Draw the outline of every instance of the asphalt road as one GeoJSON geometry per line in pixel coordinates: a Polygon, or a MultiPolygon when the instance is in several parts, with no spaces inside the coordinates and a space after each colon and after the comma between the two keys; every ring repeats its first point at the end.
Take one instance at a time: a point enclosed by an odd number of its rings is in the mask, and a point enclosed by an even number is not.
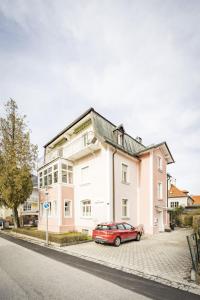
{"type": "Polygon", "coordinates": [[[199,299],[199,296],[176,289],[117,270],[91,262],[60,252],[44,247],[11,237],[0,234],[0,300],[23,299],[94,299],[107,299],[111,300],[124,299],[140,300],[144,299],[168,299],[172,300],[185,299],[199,299]]]}

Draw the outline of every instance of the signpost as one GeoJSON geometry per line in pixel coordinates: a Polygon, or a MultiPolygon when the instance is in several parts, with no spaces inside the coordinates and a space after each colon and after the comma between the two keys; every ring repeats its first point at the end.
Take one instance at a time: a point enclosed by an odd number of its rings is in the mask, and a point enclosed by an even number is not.
{"type": "Polygon", "coordinates": [[[43,207],[46,211],[46,244],[48,247],[48,212],[50,205],[48,201],[48,190],[46,190],[45,194],[47,198],[47,200],[43,203],[43,207]]]}

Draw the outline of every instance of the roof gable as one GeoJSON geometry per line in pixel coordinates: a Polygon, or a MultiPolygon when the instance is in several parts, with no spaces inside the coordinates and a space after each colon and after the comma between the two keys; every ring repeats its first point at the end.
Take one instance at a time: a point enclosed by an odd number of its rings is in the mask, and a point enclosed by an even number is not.
{"type": "Polygon", "coordinates": [[[168,196],[169,198],[180,197],[188,197],[185,193],[176,187],[175,185],[171,184],[170,191],[169,189],[168,196]]]}

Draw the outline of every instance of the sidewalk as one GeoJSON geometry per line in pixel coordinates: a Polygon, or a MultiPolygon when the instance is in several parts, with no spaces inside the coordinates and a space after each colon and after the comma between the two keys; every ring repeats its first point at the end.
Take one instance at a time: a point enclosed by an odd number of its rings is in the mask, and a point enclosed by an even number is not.
{"type": "MultiPolygon", "coordinates": [[[[152,236],[145,237],[139,242],[135,242],[135,241],[123,244],[118,248],[107,245],[102,245],[92,242],[75,245],[60,247],[55,244],[49,246],[50,248],[91,261],[130,273],[174,287],[200,295],[200,287],[194,283],[189,281],[190,276],[191,262],[190,255],[186,239],[186,235],[190,234],[191,231],[187,229],[180,229],[170,233],[162,233],[152,236]]],[[[14,233],[10,233],[8,234],[27,241],[45,246],[45,241],[14,233]]]]}

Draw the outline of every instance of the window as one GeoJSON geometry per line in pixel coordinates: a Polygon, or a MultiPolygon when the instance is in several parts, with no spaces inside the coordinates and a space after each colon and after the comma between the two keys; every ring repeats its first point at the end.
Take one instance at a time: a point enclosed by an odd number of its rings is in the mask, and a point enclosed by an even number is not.
{"type": "Polygon", "coordinates": [[[43,184],[43,174],[41,171],[39,174],[39,187],[42,188],[43,184]]]}
{"type": "Polygon", "coordinates": [[[160,181],[158,184],[158,196],[157,194],[158,198],[158,199],[162,199],[163,195],[162,190],[162,184],[160,181]]]}
{"type": "Polygon", "coordinates": [[[27,202],[25,202],[23,206],[23,211],[31,211],[32,206],[31,203],[27,202]]]}
{"type": "Polygon", "coordinates": [[[162,159],[159,155],[157,158],[158,168],[158,170],[162,171],[162,159]]]}
{"type": "Polygon", "coordinates": [[[126,164],[122,163],[122,181],[123,183],[127,183],[128,181],[128,166],[126,164]]]}
{"type": "Polygon", "coordinates": [[[89,166],[88,166],[81,168],[81,183],[84,184],[89,182],[89,166]]]}
{"type": "Polygon", "coordinates": [[[62,164],[62,182],[72,184],[73,182],[73,167],[70,165],[62,164]]]}
{"type": "Polygon", "coordinates": [[[69,184],[73,184],[73,167],[69,165],[68,165],[67,169],[68,181],[69,184]]]}
{"type": "Polygon", "coordinates": [[[117,135],[118,140],[118,144],[122,146],[123,146],[123,134],[122,133],[118,133],[118,137],[117,135]]]}
{"type": "Polygon", "coordinates": [[[65,200],[64,203],[64,217],[71,217],[72,215],[72,210],[71,205],[72,207],[72,201],[70,200],[65,200]]]}
{"type": "Polygon", "coordinates": [[[177,201],[173,202],[171,202],[170,207],[173,208],[178,207],[179,206],[179,202],[177,201]]]}
{"type": "Polygon", "coordinates": [[[51,185],[52,183],[52,167],[49,167],[48,170],[48,185],[51,185]]]}
{"type": "Polygon", "coordinates": [[[63,183],[67,183],[67,165],[66,164],[62,164],[62,181],[63,183]]]}
{"type": "Polygon", "coordinates": [[[53,173],[54,183],[57,183],[58,181],[58,166],[56,163],[53,167],[53,173]]]}
{"type": "Polygon", "coordinates": [[[44,170],[44,186],[47,186],[47,170],[44,170]]]}
{"type": "Polygon", "coordinates": [[[130,230],[133,229],[133,225],[132,227],[130,224],[124,223],[126,224],[123,224],[126,230],[130,230]]]}
{"type": "Polygon", "coordinates": [[[82,216],[85,217],[90,217],[91,215],[91,201],[89,200],[86,200],[82,201],[82,216]]]}
{"type": "Polygon", "coordinates": [[[117,228],[120,230],[124,230],[125,229],[123,225],[124,224],[117,224],[117,228]]]}
{"type": "Polygon", "coordinates": [[[128,200],[126,199],[122,199],[122,217],[128,217],[128,200]]]}

